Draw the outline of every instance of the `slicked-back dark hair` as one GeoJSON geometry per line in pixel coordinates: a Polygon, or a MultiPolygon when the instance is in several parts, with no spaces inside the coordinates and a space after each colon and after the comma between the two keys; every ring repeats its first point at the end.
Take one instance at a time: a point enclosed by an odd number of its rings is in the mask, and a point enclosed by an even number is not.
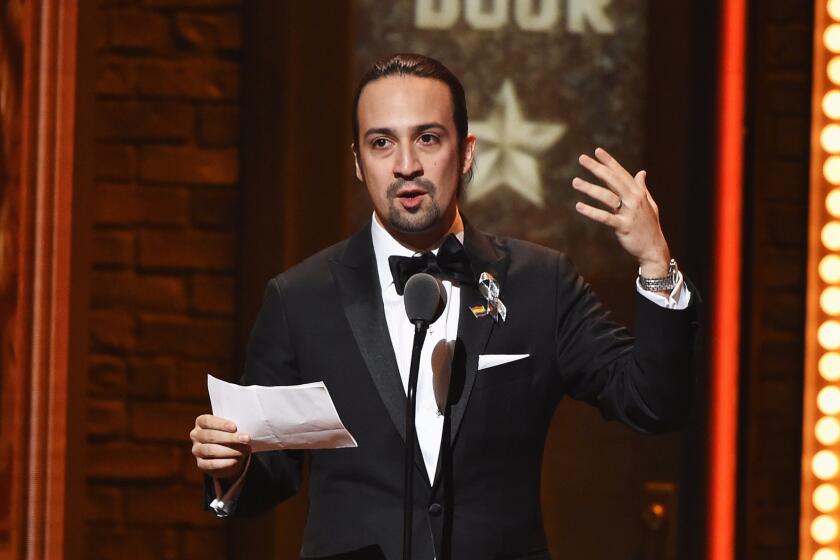
{"type": "Polygon", "coordinates": [[[468,133],[468,118],[464,87],[457,77],[445,66],[440,61],[424,55],[409,53],[391,55],[376,61],[360,80],[354,96],[352,120],[353,128],[353,137],[358,151],[359,139],[358,105],[361,94],[366,85],[379,79],[391,76],[411,76],[434,79],[443,82],[449,89],[451,95],[453,107],[453,117],[458,137],[458,146],[462,147],[468,133]]]}

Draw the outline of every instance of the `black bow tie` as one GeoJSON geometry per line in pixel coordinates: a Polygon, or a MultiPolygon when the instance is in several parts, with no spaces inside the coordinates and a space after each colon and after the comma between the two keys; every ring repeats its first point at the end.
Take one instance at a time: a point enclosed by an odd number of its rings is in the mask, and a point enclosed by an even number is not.
{"type": "Polygon", "coordinates": [[[441,246],[437,255],[428,252],[412,257],[392,256],[388,258],[397,293],[403,295],[405,284],[412,275],[423,271],[439,278],[469,285],[475,284],[475,276],[466,253],[463,247],[454,234],[450,234],[441,246]]]}

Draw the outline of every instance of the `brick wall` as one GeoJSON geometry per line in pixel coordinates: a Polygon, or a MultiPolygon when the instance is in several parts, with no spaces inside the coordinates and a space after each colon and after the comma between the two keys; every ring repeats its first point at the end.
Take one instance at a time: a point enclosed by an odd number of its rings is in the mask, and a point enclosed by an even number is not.
{"type": "Polygon", "coordinates": [[[797,557],[799,520],[804,308],[807,244],[807,219],[813,2],[805,0],[772,0],[750,3],[753,34],[751,43],[750,112],[747,141],[748,191],[745,201],[749,286],[745,293],[747,324],[745,372],[743,384],[744,412],[744,441],[741,472],[742,493],[742,528],[739,558],[769,560],[797,557]]]}
{"type": "Polygon", "coordinates": [[[208,410],[205,374],[230,377],[233,351],[237,228],[241,0],[101,1],[98,14],[96,105],[96,171],[93,246],[89,388],[87,406],[87,501],[85,505],[87,558],[220,558],[224,551],[224,532],[217,520],[201,509],[201,479],[191,455],[188,434],[197,415],[208,410]]]}

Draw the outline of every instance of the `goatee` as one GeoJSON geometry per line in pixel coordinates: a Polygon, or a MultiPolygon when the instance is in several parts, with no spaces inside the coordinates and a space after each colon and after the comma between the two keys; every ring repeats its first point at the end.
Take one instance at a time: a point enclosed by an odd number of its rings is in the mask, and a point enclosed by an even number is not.
{"type": "Polygon", "coordinates": [[[441,217],[441,210],[434,198],[437,189],[433,182],[423,178],[412,179],[414,180],[396,179],[389,187],[386,193],[389,203],[389,213],[387,218],[390,225],[396,230],[408,233],[417,233],[427,231],[438,222],[441,217]],[[429,198],[430,204],[426,209],[422,207],[413,212],[401,210],[397,204],[397,194],[408,182],[424,189],[429,198]]]}

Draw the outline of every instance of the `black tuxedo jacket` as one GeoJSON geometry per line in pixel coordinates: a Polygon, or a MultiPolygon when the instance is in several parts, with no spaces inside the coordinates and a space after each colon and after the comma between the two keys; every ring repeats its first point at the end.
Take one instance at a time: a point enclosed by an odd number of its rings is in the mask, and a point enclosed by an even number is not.
{"type": "MultiPolygon", "coordinates": [[[[468,307],[485,303],[475,288],[462,285],[459,324],[437,478],[429,481],[420,451],[416,450],[413,557],[419,560],[548,558],[540,508],[540,475],[546,432],[558,401],[566,394],[597,406],[604,416],[648,433],[672,428],[685,414],[693,382],[690,365],[696,322],[696,303],[681,311],[663,309],[638,295],[634,340],[625,328],[609,320],[607,313],[567,259],[553,250],[522,241],[488,236],[467,225],[463,242],[476,273],[491,272],[499,282],[508,317],[501,325],[491,317],[475,318],[468,307]],[[529,358],[477,371],[478,357],[483,354],[529,354],[529,358]]],[[[385,319],[369,225],[356,235],[315,255],[271,280],[249,343],[243,384],[288,385],[324,380],[343,421],[358,443],[358,448],[311,451],[309,509],[301,555],[306,558],[401,558],[405,395],[385,319]]],[[[295,493],[301,480],[302,452],[266,452],[253,455],[234,515],[263,511],[295,493]]]]}

